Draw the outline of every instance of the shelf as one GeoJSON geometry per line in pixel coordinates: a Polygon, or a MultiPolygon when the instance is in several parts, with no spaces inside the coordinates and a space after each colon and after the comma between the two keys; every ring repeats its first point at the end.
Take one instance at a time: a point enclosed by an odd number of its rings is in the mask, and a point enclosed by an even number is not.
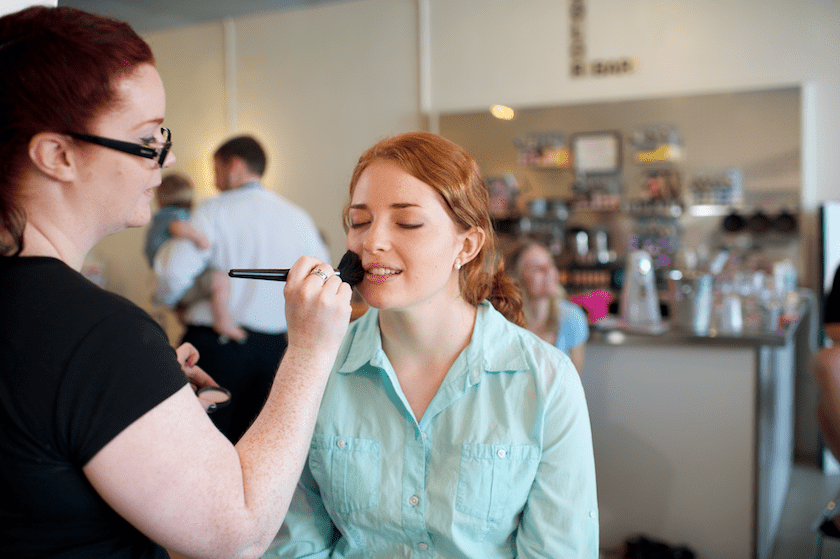
{"type": "Polygon", "coordinates": [[[527,165],[529,166],[524,166],[524,168],[536,171],[573,171],[572,165],[527,165]]]}

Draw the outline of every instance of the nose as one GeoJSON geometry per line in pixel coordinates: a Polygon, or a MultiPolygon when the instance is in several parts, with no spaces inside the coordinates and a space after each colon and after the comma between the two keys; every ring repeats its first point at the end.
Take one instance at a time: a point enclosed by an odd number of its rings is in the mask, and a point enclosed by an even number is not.
{"type": "Polygon", "coordinates": [[[170,149],[166,156],[166,157],[162,166],[162,168],[166,168],[170,167],[175,164],[176,160],[176,156],[175,156],[173,151],[170,149]]]}
{"type": "Polygon", "coordinates": [[[389,245],[389,238],[387,230],[387,223],[383,221],[374,219],[368,229],[363,242],[363,247],[366,252],[372,253],[380,252],[386,250],[389,245]]]}

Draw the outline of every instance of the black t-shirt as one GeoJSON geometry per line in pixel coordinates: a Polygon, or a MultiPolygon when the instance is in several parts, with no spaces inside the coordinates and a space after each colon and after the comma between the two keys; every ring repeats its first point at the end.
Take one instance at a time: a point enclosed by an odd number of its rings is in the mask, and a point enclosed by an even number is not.
{"type": "Polygon", "coordinates": [[[840,266],[837,267],[834,277],[831,290],[827,296],[825,301],[824,314],[824,324],[840,322],[840,266]]]}
{"type": "Polygon", "coordinates": [[[0,479],[0,556],[20,558],[168,558],[166,552],[120,517],[99,497],[82,472],[82,467],[124,428],[187,384],[163,330],[143,310],[120,296],[104,291],[58,260],[44,257],[0,257],[0,479]]]}

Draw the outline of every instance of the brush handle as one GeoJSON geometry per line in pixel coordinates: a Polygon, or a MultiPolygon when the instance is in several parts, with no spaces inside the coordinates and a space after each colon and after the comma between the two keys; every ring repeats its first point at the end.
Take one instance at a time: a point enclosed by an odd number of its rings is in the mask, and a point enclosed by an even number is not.
{"type": "Polygon", "coordinates": [[[230,269],[228,275],[233,278],[238,278],[257,279],[279,281],[286,281],[289,269],[230,269]]]}
{"type": "MultiPolygon", "coordinates": [[[[255,279],[279,281],[286,281],[289,269],[230,269],[228,275],[233,278],[238,278],[255,279]]],[[[340,270],[335,270],[333,275],[340,276],[341,274],[340,270]]]]}

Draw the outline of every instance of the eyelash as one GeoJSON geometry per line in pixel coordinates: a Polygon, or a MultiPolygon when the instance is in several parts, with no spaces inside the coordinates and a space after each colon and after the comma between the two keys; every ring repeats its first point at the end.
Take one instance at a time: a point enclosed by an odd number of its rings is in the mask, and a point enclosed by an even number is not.
{"type": "Polygon", "coordinates": [[[141,141],[142,144],[147,146],[155,142],[156,139],[153,135],[152,137],[142,138],[141,141]]]}
{"type": "MultiPolygon", "coordinates": [[[[423,226],[423,224],[397,224],[400,228],[404,229],[409,230],[417,229],[423,226]]],[[[349,225],[350,229],[357,229],[366,226],[371,222],[356,222],[349,225]]]]}

